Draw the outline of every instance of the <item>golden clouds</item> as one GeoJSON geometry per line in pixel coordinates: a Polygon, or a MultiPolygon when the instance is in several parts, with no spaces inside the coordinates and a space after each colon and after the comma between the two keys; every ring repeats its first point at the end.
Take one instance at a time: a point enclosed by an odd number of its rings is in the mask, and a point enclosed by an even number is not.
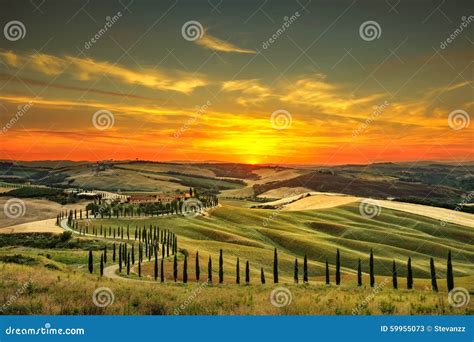
{"type": "Polygon", "coordinates": [[[28,68],[49,76],[56,76],[60,74],[67,74],[78,80],[95,80],[104,77],[108,77],[112,79],[126,84],[143,86],[148,88],[168,91],[169,90],[184,93],[189,93],[199,87],[206,85],[209,82],[201,75],[190,74],[185,72],[166,72],[153,68],[145,68],[138,70],[131,69],[121,65],[113,64],[109,62],[96,60],[89,58],[81,58],[70,56],[60,57],[39,53],[35,53],[28,55],[21,55],[7,50],[7,52],[0,52],[0,59],[9,66],[15,68],[28,68]]]}
{"type": "Polygon", "coordinates": [[[271,95],[271,89],[259,83],[259,80],[255,79],[248,80],[236,80],[223,82],[222,86],[222,90],[228,92],[238,92],[242,95],[237,98],[237,103],[244,105],[253,104],[267,100],[271,95]]]}
{"type": "Polygon", "coordinates": [[[195,41],[195,43],[208,49],[222,52],[233,53],[255,54],[257,52],[254,50],[242,48],[235,45],[212,36],[206,33],[203,37],[195,41]]]}

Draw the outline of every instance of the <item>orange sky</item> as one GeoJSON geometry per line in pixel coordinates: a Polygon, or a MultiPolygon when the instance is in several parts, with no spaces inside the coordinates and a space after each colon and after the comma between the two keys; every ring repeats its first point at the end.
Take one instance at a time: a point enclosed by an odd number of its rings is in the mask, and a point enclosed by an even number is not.
{"type": "MultiPolygon", "coordinates": [[[[326,14],[301,15],[286,34],[270,47],[262,48],[261,43],[274,33],[280,18],[296,11],[286,3],[274,16],[276,24],[265,22],[259,17],[245,25],[233,21],[230,13],[209,17],[201,7],[190,12],[202,21],[203,30],[201,40],[189,41],[181,38],[182,12],[170,13],[170,20],[151,27],[144,9],[125,17],[92,48],[85,50],[81,45],[98,29],[80,14],[73,25],[67,26],[50,13],[45,13],[43,19],[51,18],[51,25],[34,31],[35,19],[29,22],[29,35],[20,42],[0,41],[0,159],[17,160],[65,159],[73,160],[136,159],[161,161],[172,160],[213,160],[248,163],[333,164],[423,160],[447,160],[457,162],[472,160],[474,126],[470,121],[473,110],[472,47],[463,36],[444,50],[434,49],[452,28],[439,25],[443,18],[435,16],[421,26],[418,16],[405,16],[406,26],[392,25],[400,19],[381,7],[379,19],[383,27],[382,38],[371,43],[360,39],[358,27],[368,12],[356,6],[335,25],[330,25],[343,9],[340,4],[328,5],[326,14]],[[41,50],[39,45],[51,38],[41,50]]],[[[452,7],[444,11],[455,19],[459,9],[452,7]]],[[[97,10],[115,13],[105,5],[97,10]]],[[[237,10],[245,12],[245,5],[237,10]]]]}

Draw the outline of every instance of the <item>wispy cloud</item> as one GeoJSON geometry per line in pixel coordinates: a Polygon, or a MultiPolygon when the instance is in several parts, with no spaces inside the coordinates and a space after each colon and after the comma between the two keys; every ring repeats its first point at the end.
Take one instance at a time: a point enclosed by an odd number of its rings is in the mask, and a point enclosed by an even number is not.
{"type": "Polygon", "coordinates": [[[329,113],[339,112],[348,110],[355,106],[376,104],[377,100],[382,98],[383,94],[373,94],[366,96],[357,96],[352,97],[340,86],[326,81],[325,76],[319,74],[314,77],[308,77],[299,79],[285,89],[280,99],[281,101],[307,107],[318,108],[329,113]]]}
{"type": "Polygon", "coordinates": [[[206,32],[203,37],[195,41],[195,43],[209,49],[217,51],[233,53],[255,54],[257,52],[254,50],[241,48],[233,44],[212,36],[206,32]]]}
{"type": "Polygon", "coordinates": [[[203,75],[190,74],[186,72],[179,71],[173,72],[159,70],[155,68],[143,68],[139,70],[128,68],[125,66],[97,60],[89,58],[80,58],[71,56],[59,57],[51,55],[34,53],[29,55],[22,55],[9,51],[4,52],[0,50],[0,59],[10,67],[15,68],[29,68],[49,76],[56,76],[64,73],[69,74],[77,80],[94,80],[106,76],[123,83],[134,85],[139,85],[153,89],[177,91],[177,92],[188,93],[199,87],[209,84],[203,75]]]}
{"type": "Polygon", "coordinates": [[[238,92],[244,96],[237,97],[237,102],[242,105],[254,104],[260,102],[267,100],[271,95],[271,90],[267,87],[261,84],[258,79],[249,79],[247,80],[236,80],[223,82],[222,86],[222,90],[228,92],[238,92]]]}

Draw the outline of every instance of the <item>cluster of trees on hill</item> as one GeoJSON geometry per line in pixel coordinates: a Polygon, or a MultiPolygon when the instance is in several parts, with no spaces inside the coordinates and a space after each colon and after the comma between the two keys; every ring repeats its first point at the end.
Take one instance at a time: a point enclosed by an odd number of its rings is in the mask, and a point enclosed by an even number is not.
{"type": "MultiPolygon", "coordinates": [[[[164,268],[163,260],[171,255],[175,255],[175,263],[177,271],[177,262],[176,255],[178,251],[178,239],[176,235],[168,230],[161,229],[149,226],[149,229],[144,228],[134,235],[136,241],[138,236],[138,245],[136,249],[134,243],[129,245],[127,242],[121,243],[118,246],[114,241],[112,251],[112,262],[118,262],[119,270],[120,274],[124,268],[129,276],[131,266],[138,262],[138,277],[142,276],[142,264],[145,257],[150,261],[154,256],[155,264],[155,281],[158,276],[158,257],[161,250],[161,261],[162,281],[164,281],[163,266],[164,268]]],[[[99,271],[101,276],[103,276],[104,266],[107,262],[107,246],[101,251],[100,262],[100,267],[99,271]]],[[[94,263],[93,258],[93,251],[89,249],[88,266],[89,273],[93,273],[94,263]]]]}
{"type": "Polygon", "coordinates": [[[144,203],[121,203],[117,201],[109,203],[100,200],[88,204],[84,214],[86,219],[94,217],[94,218],[131,217],[150,216],[170,214],[183,214],[198,207],[202,208],[210,208],[218,205],[219,201],[217,195],[202,195],[200,196],[187,199],[179,198],[166,202],[161,201],[144,203]],[[192,205],[188,205],[189,201],[194,201],[192,205]]]}

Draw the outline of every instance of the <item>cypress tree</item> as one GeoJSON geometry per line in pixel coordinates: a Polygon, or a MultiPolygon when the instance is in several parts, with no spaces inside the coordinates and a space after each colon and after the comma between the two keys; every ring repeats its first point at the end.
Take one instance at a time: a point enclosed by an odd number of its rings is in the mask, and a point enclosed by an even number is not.
{"type": "Polygon", "coordinates": [[[187,255],[185,254],[183,265],[183,283],[187,283],[187,277],[188,279],[187,270],[187,255]]]}
{"type": "Polygon", "coordinates": [[[359,257],[358,264],[358,271],[357,275],[358,285],[359,287],[362,286],[362,275],[361,264],[361,260],[359,257]]]}
{"type": "Polygon", "coordinates": [[[174,257],[173,268],[173,274],[174,282],[178,281],[177,280],[178,274],[178,269],[177,256],[175,253],[174,257]]]}
{"type": "Polygon", "coordinates": [[[262,266],[261,271],[261,284],[265,284],[265,276],[264,271],[262,266]]]}
{"type": "MultiPolygon", "coordinates": [[[[158,276],[158,258],[157,254],[155,254],[154,267],[154,277],[155,281],[157,280],[158,276]]],[[[139,261],[140,263],[140,260],[139,261]]]]}
{"type": "Polygon", "coordinates": [[[100,274],[101,278],[103,276],[104,266],[104,256],[102,253],[100,261],[100,274]]]}
{"type": "Polygon", "coordinates": [[[325,267],[325,280],[327,285],[331,284],[330,283],[330,281],[329,268],[328,261],[326,258],[325,267]]]}
{"type": "Polygon", "coordinates": [[[299,281],[299,276],[298,272],[299,274],[298,267],[298,262],[297,258],[295,258],[294,271],[294,281],[297,285],[299,281]]]}
{"type": "Polygon", "coordinates": [[[142,262],[138,261],[138,274],[140,278],[141,276],[141,263],[142,262]]]}
{"type": "Polygon", "coordinates": [[[93,272],[93,257],[92,250],[89,250],[88,267],[89,272],[92,274],[93,272]]]}
{"type": "Polygon", "coordinates": [[[371,248],[369,260],[370,276],[370,286],[373,287],[374,287],[375,282],[374,267],[374,262],[373,251],[371,248]]]}
{"type": "Polygon", "coordinates": [[[104,264],[108,263],[107,262],[107,246],[105,246],[104,249],[104,256],[103,254],[104,264]]]}
{"type": "Polygon", "coordinates": [[[131,274],[130,273],[130,252],[128,252],[127,257],[127,275],[131,274]]]}
{"type": "Polygon", "coordinates": [[[122,270],[122,250],[121,243],[118,250],[119,250],[119,271],[121,274],[122,270]]]}
{"type": "Polygon", "coordinates": [[[447,286],[448,292],[452,290],[454,287],[454,279],[452,262],[451,255],[451,251],[448,252],[447,267],[447,286]]]}
{"type": "Polygon", "coordinates": [[[132,262],[133,266],[135,263],[135,257],[134,244],[132,244],[131,254],[132,262]]]}
{"type": "Polygon", "coordinates": [[[397,272],[395,260],[393,260],[392,269],[392,281],[393,287],[394,289],[398,289],[398,285],[397,272]]]}
{"type": "Polygon", "coordinates": [[[413,287],[413,277],[411,263],[411,257],[408,258],[407,267],[407,289],[412,289],[413,287]]]}
{"type": "Polygon", "coordinates": [[[240,265],[239,258],[237,258],[236,267],[236,284],[240,284],[240,265]]]}
{"type": "Polygon", "coordinates": [[[116,245],[114,241],[113,246],[113,254],[112,258],[114,259],[112,259],[115,264],[116,258],[116,245]]]}
{"type": "Polygon", "coordinates": [[[208,266],[208,281],[211,285],[212,283],[212,261],[210,256],[209,255],[208,266]]]}
{"type": "Polygon", "coordinates": [[[303,279],[304,283],[308,283],[308,268],[307,257],[305,254],[304,258],[303,273],[303,279]]]}
{"type": "Polygon", "coordinates": [[[249,284],[250,280],[250,276],[249,261],[246,261],[246,269],[245,273],[246,271],[245,278],[246,284],[249,284]]]}
{"type": "Polygon", "coordinates": [[[335,277],[336,285],[340,285],[340,279],[341,281],[340,274],[340,253],[339,249],[337,249],[336,258],[336,272],[335,277]]]}
{"type": "Polygon", "coordinates": [[[196,269],[195,273],[196,277],[196,281],[199,282],[200,280],[200,272],[199,257],[199,253],[197,250],[196,254],[195,269],[196,269]]]}
{"type": "Polygon", "coordinates": [[[274,283],[278,283],[278,257],[277,250],[275,247],[274,251],[274,255],[273,270],[273,277],[274,283]]]}
{"type": "Polygon", "coordinates": [[[438,289],[436,276],[436,272],[433,258],[431,256],[430,261],[430,268],[431,278],[432,290],[436,292],[438,292],[438,289]]]}
{"type": "Polygon", "coordinates": [[[160,280],[162,284],[164,281],[164,259],[161,259],[161,263],[160,276],[160,280]]]}
{"type": "Polygon", "coordinates": [[[223,268],[223,253],[222,249],[220,249],[219,264],[219,283],[222,284],[223,282],[224,277],[223,268]]]}

